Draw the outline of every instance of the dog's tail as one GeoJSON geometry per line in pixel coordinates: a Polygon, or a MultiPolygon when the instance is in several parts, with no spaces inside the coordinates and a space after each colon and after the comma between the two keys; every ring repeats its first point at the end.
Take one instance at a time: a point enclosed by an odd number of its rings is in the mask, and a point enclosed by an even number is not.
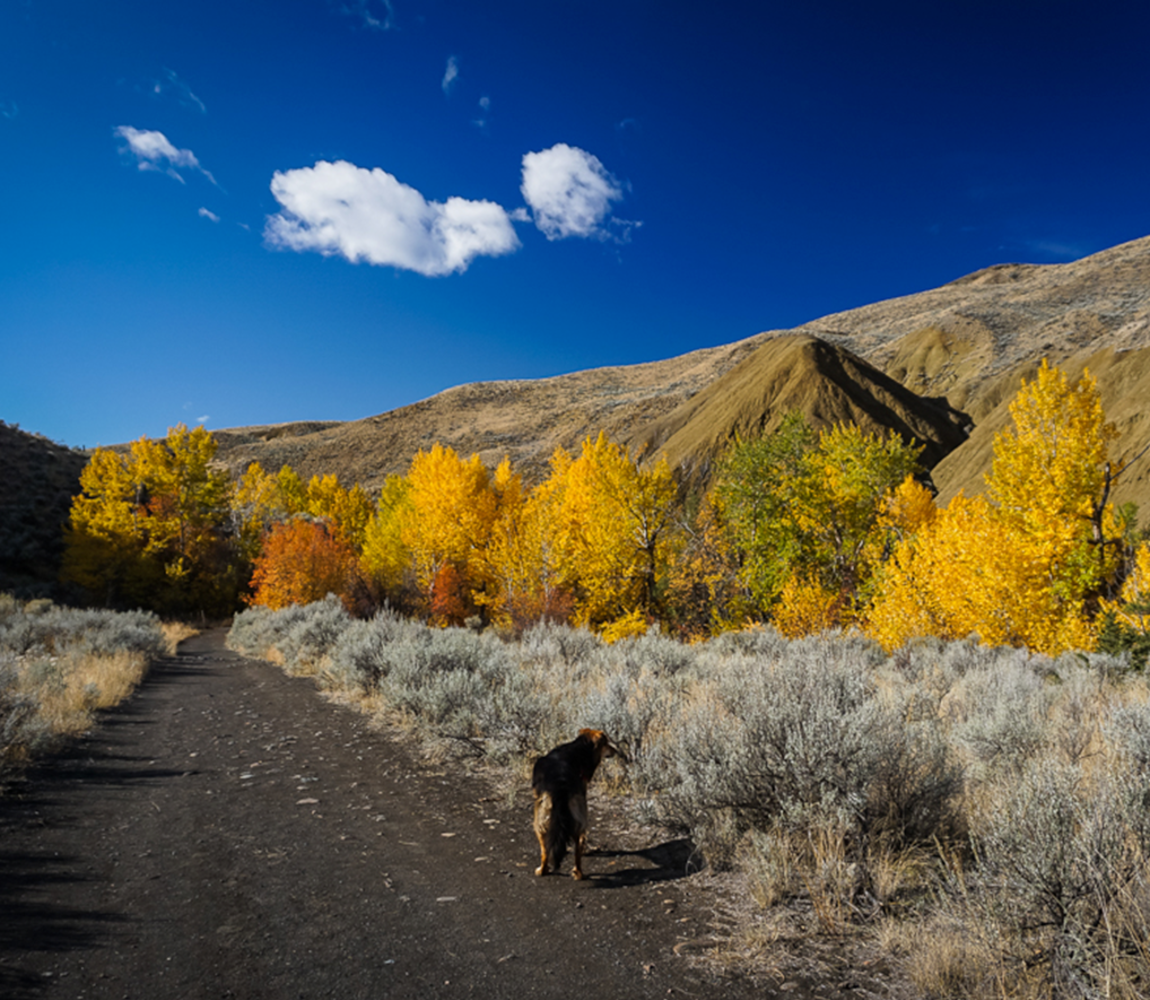
{"type": "Polygon", "coordinates": [[[551,820],[545,833],[547,854],[552,870],[557,870],[567,854],[569,843],[573,841],[579,832],[576,819],[568,797],[562,794],[548,794],[551,801],[551,820]]]}

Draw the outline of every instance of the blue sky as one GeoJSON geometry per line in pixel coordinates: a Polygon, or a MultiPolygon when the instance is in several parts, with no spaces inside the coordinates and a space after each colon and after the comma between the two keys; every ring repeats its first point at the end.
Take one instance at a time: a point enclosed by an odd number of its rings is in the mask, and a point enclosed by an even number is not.
{"type": "Polygon", "coordinates": [[[301,419],[354,419],[397,407],[466,381],[546,376],[595,366],[655,360],[931,287],[996,262],[1064,262],[1150,232],[1150,77],[1145,68],[1150,6],[1129,2],[807,2],[708,5],[624,0],[603,3],[292,0],[167,4],[129,0],[0,0],[0,418],[74,446],[120,442],[182,422],[215,428],[301,419]]]}

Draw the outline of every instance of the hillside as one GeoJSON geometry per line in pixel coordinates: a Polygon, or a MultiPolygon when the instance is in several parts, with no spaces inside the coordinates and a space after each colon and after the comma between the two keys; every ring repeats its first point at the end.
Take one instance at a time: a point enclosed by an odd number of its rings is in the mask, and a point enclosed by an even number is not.
{"type": "Polygon", "coordinates": [[[777,429],[786,415],[797,410],[805,413],[813,426],[821,428],[838,423],[855,423],[868,432],[895,431],[905,439],[926,445],[922,461],[932,467],[964,442],[969,418],[940,401],[918,396],[852,353],[806,334],[768,338],[750,356],[665,417],[646,426],[632,443],[656,453],[661,452],[690,478],[705,479],[715,458],[735,439],[754,439],[777,429]]]}
{"type": "MultiPolygon", "coordinates": [[[[272,470],[289,463],[304,476],[333,472],[374,492],[389,473],[406,471],[415,452],[438,441],[493,465],[507,455],[530,481],[544,476],[554,448],[577,449],[584,437],[601,431],[649,454],[665,453],[689,480],[704,481],[726,442],[771,432],[787,412],[800,409],[816,427],[850,419],[868,430],[886,428],[920,441],[943,503],[959,491],[979,492],[992,457],[994,435],[1009,424],[1008,403],[1044,357],[1078,375],[1086,366],[1098,377],[1105,411],[1121,432],[1112,454],[1132,457],[1150,443],[1150,241],[1149,236],[1061,266],[1010,264],[993,266],[934,289],[824,317],[792,330],[770,331],[730,344],[644,364],[595,369],[538,380],[483,382],[454,387],[415,404],[352,422],[314,421],[219,430],[220,460],[236,473],[255,460],[272,470]]],[[[8,475],[0,478],[0,588],[42,591],[56,580],[61,531],[86,455],[0,423],[0,459],[8,475]]],[[[1147,454],[1124,473],[1114,499],[1150,510],[1150,459],[1147,454]]]]}
{"type": "Polygon", "coordinates": [[[216,431],[221,444],[220,458],[236,472],[255,460],[272,470],[287,462],[304,476],[331,472],[375,490],[391,472],[405,472],[417,451],[441,442],[466,455],[477,453],[491,467],[507,455],[528,478],[544,476],[550,456],[558,445],[576,450],[585,436],[603,430],[619,441],[639,437],[641,430],[670,412],[748,357],[763,340],[762,335],[728,345],[700,350],[675,358],[638,365],[601,368],[538,380],[479,382],[452,388],[419,402],[366,419],[343,423],[303,423],[216,431]]]}
{"type": "MultiPolygon", "coordinates": [[[[222,459],[236,471],[257,460],[270,469],[288,463],[305,475],[329,471],[376,489],[388,473],[405,471],[414,453],[438,441],[493,464],[506,455],[531,479],[542,475],[554,447],[576,448],[584,437],[602,430],[629,445],[662,451],[691,477],[704,475],[726,440],[771,431],[785,412],[801,409],[817,427],[847,419],[913,436],[927,444],[925,456],[944,502],[961,489],[977,493],[990,460],[994,433],[1009,423],[1006,405],[1043,357],[1078,374],[1086,366],[1099,377],[1106,413],[1122,432],[1114,453],[1134,455],[1150,438],[1150,240],[1148,236],[1060,266],[1001,263],[937,288],[823,317],[794,329],[769,331],[736,343],[647,364],[597,369],[537,380],[474,383],[447,390],[429,399],[363,420],[241,428],[219,432],[222,459]]],[[[1126,473],[1116,498],[1150,508],[1150,456],[1126,473]]]]}
{"type": "Polygon", "coordinates": [[[0,466],[5,471],[0,477],[0,592],[12,592],[27,596],[45,596],[56,593],[59,565],[63,550],[63,526],[68,520],[72,496],[79,492],[79,475],[89,459],[86,453],[57,444],[40,435],[34,435],[0,421],[0,466]]]}

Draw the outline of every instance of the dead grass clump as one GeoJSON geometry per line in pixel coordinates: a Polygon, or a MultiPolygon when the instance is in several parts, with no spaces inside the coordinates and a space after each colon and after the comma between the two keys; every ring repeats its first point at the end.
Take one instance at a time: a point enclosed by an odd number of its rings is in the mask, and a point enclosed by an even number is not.
{"type": "Polygon", "coordinates": [[[895,958],[909,980],[921,996],[943,1000],[984,997],[988,1000],[1002,996],[1002,965],[996,951],[984,937],[973,933],[969,926],[939,917],[932,917],[924,921],[886,920],[880,928],[877,936],[881,947],[895,958]]]}
{"type": "Polygon", "coordinates": [[[33,661],[22,671],[18,690],[37,701],[39,720],[53,736],[77,736],[90,729],[95,710],[115,706],[131,694],[146,672],[148,662],[143,653],[125,651],[103,656],[81,654],[62,657],[52,662],[33,661]]]}

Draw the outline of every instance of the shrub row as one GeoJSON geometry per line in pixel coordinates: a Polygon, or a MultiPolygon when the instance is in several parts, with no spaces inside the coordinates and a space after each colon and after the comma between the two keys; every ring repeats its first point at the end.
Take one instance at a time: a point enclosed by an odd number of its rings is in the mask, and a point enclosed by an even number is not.
{"type": "Polygon", "coordinates": [[[228,643],[245,654],[281,657],[288,670],[316,674],[324,686],[374,698],[411,719],[428,736],[504,762],[521,762],[586,726],[605,729],[629,753],[628,788],[664,826],[688,833],[712,863],[743,865],[759,882],[763,901],[806,901],[826,931],[929,903],[948,931],[989,943],[982,965],[965,959],[956,973],[969,993],[1027,982],[1068,995],[1145,995],[1146,943],[1150,938],[1150,691],[1122,656],[1066,654],[1056,659],[965,642],[923,641],[887,655],[873,642],[841,633],[788,641],[769,629],[727,635],[689,647],[654,633],[608,645],[584,630],[540,624],[514,643],[466,629],[432,629],[385,611],[369,621],[351,620],[335,598],[326,601],[276,612],[256,607],[237,616],[228,643]],[[932,860],[933,880],[891,879],[892,860],[910,851],[932,860]]]}

